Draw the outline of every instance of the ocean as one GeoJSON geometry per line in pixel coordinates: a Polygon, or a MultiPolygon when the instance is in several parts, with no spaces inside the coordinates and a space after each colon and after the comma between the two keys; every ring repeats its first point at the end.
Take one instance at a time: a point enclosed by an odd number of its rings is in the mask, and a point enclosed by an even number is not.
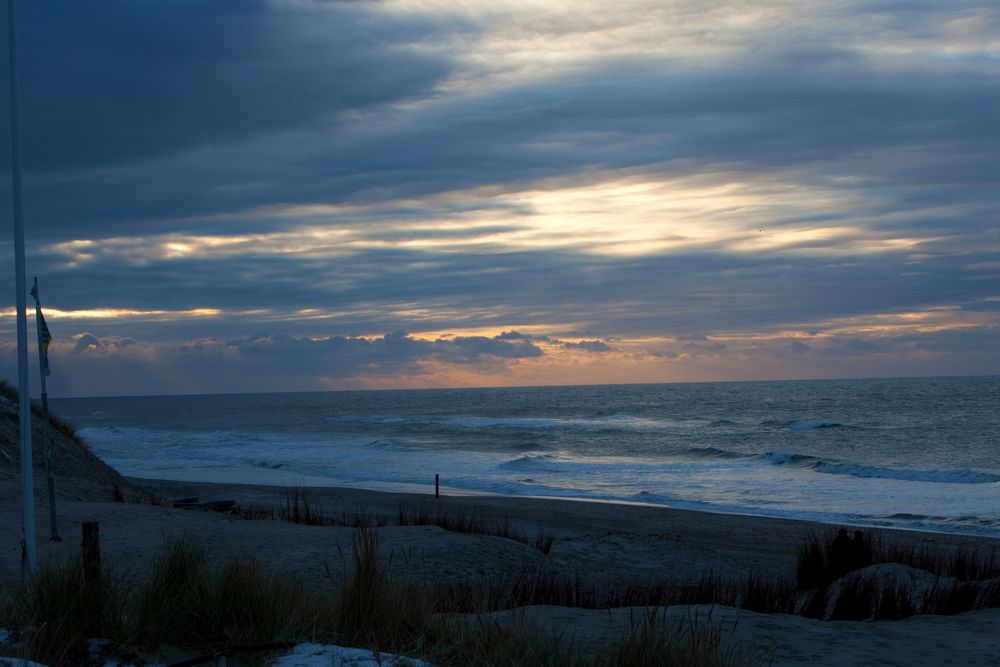
{"type": "Polygon", "coordinates": [[[293,485],[333,485],[392,490],[432,491],[435,474],[440,474],[443,492],[581,498],[866,525],[877,525],[1000,536],[1000,377],[749,382],[475,389],[376,391],[63,399],[52,400],[54,410],[72,423],[100,456],[126,475],[144,478],[293,485]]]}

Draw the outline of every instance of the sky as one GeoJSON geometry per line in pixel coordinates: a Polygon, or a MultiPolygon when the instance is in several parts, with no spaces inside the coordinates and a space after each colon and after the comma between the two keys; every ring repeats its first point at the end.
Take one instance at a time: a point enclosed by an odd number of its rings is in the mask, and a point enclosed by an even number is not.
{"type": "MultiPolygon", "coordinates": [[[[62,396],[983,374],[1000,372],[1000,8],[994,0],[773,1],[550,1],[102,0],[44,0],[18,4],[24,206],[29,281],[37,275],[51,334],[49,393],[62,396]]],[[[0,377],[17,378],[7,92],[1,114],[4,288],[0,298],[0,377]]]]}

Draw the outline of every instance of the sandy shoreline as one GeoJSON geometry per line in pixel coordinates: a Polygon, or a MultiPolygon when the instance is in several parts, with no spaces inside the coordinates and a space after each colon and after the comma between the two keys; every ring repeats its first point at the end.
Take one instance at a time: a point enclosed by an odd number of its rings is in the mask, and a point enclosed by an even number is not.
{"type": "MultiPolygon", "coordinates": [[[[662,578],[693,579],[708,571],[730,575],[794,576],[796,553],[803,538],[818,531],[828,535],[833,527],[804,521],[633,505],[519,497],[465,496],[381,492],[349,488],[302,488],[314,509],[331,516],[360,512],[394,516],[402,506],[436,512],[466,513],[500,521],[507,519],[530,535],[547,534],[555,539],[548,555],[527,544],[499,537],[449,532],[435,526],[388,526],[378,529],[382,557],[393,575],[408,581],[461,581],[546,567],[593,583],[662,578]]],[[[250,556],[275,569],[290,570],[321,580],[344,567],[356,529],[338,526],[304,526],[277,520],[247,520],[223,514],[142,504],[60,499],[58,515],[63,543],[47,542],[47,510],[38,504],[39,558],[56,561],[78,553],[82,521],[99,520],[104,560],[127,572],[139,572],[161,549],[164,542],[184,535],[198,542],[213,559],[250,556]]],[[[941,664],[960,658],[967,664],[996,664],[1000,659],[1000,609],[946,617],[916,617],[907,621],[833,622],[720,608],[712,618],[737,626],[731,640],[773,647],[775,664],[941,664]]],[[[143,480],[131,481],[169,500],[195,495],[203,501],[233,500],[243,505],[277,509],[285,503],[289,489],[280,487],[143,480]]],[[[525,612],[538,625],[574,636],[597,637],[619,628],[625,613],[577,609],[532,607],[525,612]]],[[[20,570],[20,533],[19,504],[13,482],[0,482],[0,571],[5,581],[16,581],[20,570]]],[[[1000,539],[885,529],[898,540],[935,549],[963,545],[990,549],[1000,547],[1000,539]]]]}

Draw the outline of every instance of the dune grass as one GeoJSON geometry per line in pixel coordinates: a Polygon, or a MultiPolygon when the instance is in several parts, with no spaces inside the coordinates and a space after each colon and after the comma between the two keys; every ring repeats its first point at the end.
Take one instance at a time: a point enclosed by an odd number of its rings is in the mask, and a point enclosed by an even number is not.
{"type": "MultiPolygon", "coordinates": [[[[830,612],[830,618],[839,620],[898,619],[920,614],[938,614],[947,615],[1000,606],[1000,551],[996,548],[989,550],[978,550],[962,545],[951,547],[922,545],[894,540],[883,534],[866,536],[864,553],[859,561],[873,565],[899,564],[929,573],[939,578],[931,589],[920,594],[912,587],[903,585],[881,586],[870,576],[855,575],[843,577],[838,584],[838,594],[830,612]]],[[[800,546],[796,572],[796,588],[811,596],[801,614],[819,619],[826,613],[830,586],[843,574],[830,564],[830,555],[834,532],[811,534],[800,546]]]]}
{"type": "MultiPolygon", "coordinates": [[[[341,571],[327,570],[329,581],[319,586],[292,573],[270,573],[251,560],[234,559],[216,563],[191,540],[172,541],[142,576],[129,577],[107,569],[88,581],[78,560],[40,567],[37,575],[16,590],[0,591],[0,625],[17,629],[24,657],[51,665],[85,664],[88,639],[101,638],[147,650],[170,645],[197,652],[216,651],[239,645],[308,641],[331,642],[418,657],[442,667],[453,665],[745,665],[766,663],[766,654],[754,649],[738,649],[725,643],[722,629],[710,619],[667,620],[661,609],[676,605],[721,605],[765,612],[793,613],[797,594],[794,581],[756,577],[728,578],[710,572],[694,582],[651,580],[588,582],[547,569],[450,584],[426,582],[419,586],[393,580],[379,555],[378,531],[359,527],[341,571]],[[594,609],[639,608],[628,631],[593,654],[519,620],[516,609],[534,605],[553,605],[594,609]],[[488,614],[511,609],[514,616],[501,623],[488,614]]],[[[1000,604],[1000,585],[995,579],[963,581],[952,577],[918,599],[904,586],[878,586],[857,574],[840,580],[832,618],[902,618],[918,613],[953,613],[1000,604]]],[[[990,574],[984,554],[943,551],[934,565],[941,571],[990,574]]],[[[817,587],[812,609],[825,609],[827,586],[817,587]]],[[[803,545],[804,557],[815,558],[815,539],[803,545]]],[[[823,580],[799,563],[806,580],[823,580]]],[[[886,548],[872,553],[909,553],[886,548]]]]}
{"type": "Polygon", "coordinates": [[[789,580],[751,576],[729,577],[709,572],[692,582],[668,578],[645,578],[590,581],[545,568],[540,568],[473,581],[455,582],[438,586],[435,593],[441,610],[482,613],[535,605],[547,605],[594,609],[710,604],[741,608],[764,613],[794,613],[795,588],[789,580]]]}
{"type": "MultiPolygon", "coordinates": [[[[286,491],[286,501],[277,513],[277,518],[301,525],[354,527],[367,529],[391,526],[436,526],[450,532],[495,536],[513,540],[535,547],[544,554],[549,554],[555,542],[554,534],[539,532],[533,536],[507,518],[491,519],[471,511],[456,510],[450,511],[421,505],[416,507],[400,503],[395,514],[391,516],[373,512],[365,508],[357,508],[353,512],[342,510],[336,514],[329,514],[312,502],[308,494],[300,488],[291,488],[286,491]]],[[[275,513],[259,506],[254,506],[246,509],[241,508],[238,513],[247,519],[275,518],[275,513]]]]}
{"type": "Polygon", "coordinates": [[[182,646],[192,650],[297,639],[318,639],[334,637],[329,601],[312,591],[302,579],[292,575],[267,573],[253,561],[231,560],[215,566],[209,563],[204,553],[190,541],[181,539],[168,545],[146,575],[137,578],[127,577],[105,568],[99,577],[88,580],[78,558],[59,565],[41,564],[35,577],[10,594],[2,610],[4,624],[21,629],[24,657],[50,665],[87,665],[87,640],[98,638],[149,649],[164,645],[182,646]]]}
{"type": "Polygon", "coordinates": [[[723,627],[711,622],[711,613],[703,620],[696,615],[672,620],[665,618],[660,608],[646,609],[639,617],[632,619],[631,628],[621,639],[604,650],[599,656],[595,664],[605,667],[627,666],[632,667],[656,667],[660,665],[711,665],[717,667],[725,667],[739,665],[763,665],[769,663],[770,653],[762,647],[727,646],[723,642],[723,627]]]}
{"type": "Polygon", "coordinates": [[[17,629],[28,656],[45,664],[85,664],[86,649],[85,640],[95,637],[120,636],[125,630],[126,622],[124,612],[127,590],[121,581],[105,569],[100,576],[85,581],[82,565],[78,558],[62,564],[40,567],[30,585],[10,594],[4,612],[7,616],[7,624],[17,629]]]}
{"type": "Polygon", "coordinates": [[[673,627],[642,616],[620,640],[613,639],[598,656],[584,654],[573,646],[522,623],[501,624],[474,615],[459,624],[442,621],[442,603],[433,589],[404,585],[392,580],[379,562],[377,532],[360,528],[355,536],[349,565],[326,586],[317,586],[290,573],[269,573],[252,561],[234,560],[214,564],[191,540],[172,541],[144,575],[132,578],[107,569],[88,582],[79,561],[41,566],[36,576],[14,591],[0,595],[0,625],[16,628],[22,649],[19,656],[54,666],[87,664],[89,639],[100,638],[146,650],[162,646],[182,647],[192,652],[217,651],[238,645],[308,641],[331,642],[419,657],[442,667],[477,665],[738,665],[761,664],[756,655],[723,648],[721,630],[707,622],[673,627]]]}
{"type": "MultiPolygon", "coordinates": [[[[79,444],[84,444],[73,426],[49,410],[49,422],[53,429],[71,439],[79,444]]],[[[0,380],[0,395],[6,398],[15,404],[19,402],[19,391],[17,387],[4,380],[0,380]]],[[[31,407],[31,411],[33,415],[39,418],[44,418],[42,406],[36,403],[32,403],[31,407]]]]}
{"type": "MultiPolygon", "coordinates": [[[[1000,578],[1000,548],[994,548],[988,551],[971,548],[963,545],[952,547],[935,547],[890,539],[885,534],[866,535],[863,561],[874,565],[896,563],[926,571],[938,576],[955,578],[965,582],[986,580],[1000,578]]],[[[814,533],[806,537],[800,547],[797,564],[797,588],[801,590],[812,589],[829,584],[835,577],[829,561],[830,546],[834,538],[834,532],[824,533],[814,533]]]]}

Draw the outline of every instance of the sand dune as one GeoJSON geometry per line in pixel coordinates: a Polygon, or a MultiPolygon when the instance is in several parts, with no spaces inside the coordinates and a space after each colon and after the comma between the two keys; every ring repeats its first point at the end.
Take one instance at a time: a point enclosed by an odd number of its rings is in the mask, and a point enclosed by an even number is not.
{"type": "MultiPolygon", "coordinates": [[[[449,532],[435,526],[389,526],[378,529],[382,559],[398,580],[467,581],[544,566],[592,581],[661,576],[694,576],[708,569],[731,573],[789,573],[800,539],[812,531],[830,529],[807,523],[764,518],[559,500],[491,497],[444,498],[343,489],[306,489],[312,503],[330,514],[359,511],[394,514],[401,504],[507,518],[530,531],[544,531],[556,536],[549,556],[529,545],[499,537],[449,532]]],[[[40,558],[56,560],[75,554],[80,547],[80,523],[99,520],[104,558],[122,571],[139,572],[161,548],[165,540],[184,535],[198,541],[214,559],[250,555],[275,569],[294,570],[325,582],[329,571],[345,569],[355,529],[337,526],[304,526],[276,520],[251,521],[224,514],[142,504],[65,500],[60,503],[60,518],[66,540],[57,544],[39,541],[40,558]]],[[[727,628],[727,641],[760,646],[772,652],[774,664],[961,664],[984,665],[1000,663],[1000,609],[946,617],[927,616],[898,621],[859,622],[818,621],[790,615],[762,614],[720,607],[672,607],[666,612],[671,618],[695,613],[727,628]]],[[[564,636],[595,644],[624,629],[637,610],[590,610],[560,607],[526,607],[512,613],[564,636]]],[[[278,488],[161,482],[146,484],[151,491],[172,498],[194,495],[206,500],[233,499],[245,504],[278,506],[288,491],[278,488]]],[[[19,518],[16,503],[4,503],[0,516],[0,571],[7,581],[19,576],[19,518]]],[[[899,538],[930,546],[962,543],[995,546],[991,540],[909,532],[899,538]]],[[[0,492],[9,497],[16,493],[12,481],[0,482],[0,492]]],[[[510,618],[512,612],[497,612],[497,619],[510,618]]]]}

